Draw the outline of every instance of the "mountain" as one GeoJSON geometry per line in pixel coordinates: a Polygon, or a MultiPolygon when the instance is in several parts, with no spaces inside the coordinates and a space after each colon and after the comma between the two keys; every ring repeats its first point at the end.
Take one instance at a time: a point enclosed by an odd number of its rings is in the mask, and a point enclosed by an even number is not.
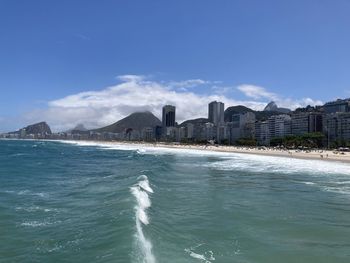
{"type": "Polygon", "coordinates": [[[52,134],[51,130],[49,126],[46,122],[40,122],[35,124],[29,125],[26,127],[15,132],[10,132],[13,133],[20,133],[21,130],[25,130],[26,134],[52,134]]]}
{"type": "Polygon", "coordinates": [[[224,118],[225,122],[230,122],[232,119],[232,115],[237,114],[245,113],[248,112],[252,112],[255,114],[257,122],[258,121],[266,120],[270,117],[274,115],[278,115],[288,113],[291,111],[289,109],[279,108],[277,107],[277,112],[275,105],[278,106],[273,102],[273,104],[270,103],[265,107],[264,111],[255,111],[247,107],[241,105],[228,107],[225,111],[224,114],[224,118]],[[272,109],[271,111],[267,110],[265,110],[269,105],[268,109],[272,109]]]}
{"type": "Polygon", "coordinates": [[[144,128],[149,127],[154,127],[159,125],[160,126],[161,125],[161,121],[155,116],[152,113],[147,111],[148,112],[139,112],[133,113],[126,117],[113,124],[110,125],[102,128],[96,129],[93,131],[100,132],[107,132],[120,133],[125,131],[129,129],[140,131],[144,128]]]}
{"type": "Polygon", "coordinates": [[[291,112],[291,110],[286,108],[279,108],[275,102],[273,101],[271,101],[271,103],[270,101],[264,109],[264,112],[277,112],[285,114],[287,114],[291,112]]]}
{"type": "Polygon", "coordinates": [[[264,109],[264,111],[277,111],[278,109],[278,108],[277,104],[273,101],[271,101],[271,103],[270,101],[264,109]]]}
{"type": "Polygon", "coordinates": [[[74,127],[74,128],[67,131],[65,132],[70,133],[75,133],[88,132],[88,128],[87,130],[83,124],[79,124],[74,127]]]}
{"type": "Polygon", "coordinates": [[[185,126],[189,123],[194,124],[204,124],[210,121],[206,118],[199,118],[195,119],[187,120],[183,122],[178,126],[182,127],[185,126]]]}
{"type": "Polygon", "coordinates": [[[242,105],[237,105],[239,106],[232,106],[227,108],[224,112],[224,121],[226,122],[230,122],[232,119],[232,115],[237,114],[239,114],[249,112],[255,112],[255,111],[249,108],[242,105]]]}

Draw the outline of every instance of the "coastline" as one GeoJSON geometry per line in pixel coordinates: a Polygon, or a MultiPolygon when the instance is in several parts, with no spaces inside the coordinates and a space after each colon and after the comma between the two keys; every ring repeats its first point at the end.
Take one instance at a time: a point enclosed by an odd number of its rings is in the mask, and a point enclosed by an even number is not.
{"type": "Polygon", "coordinates": [[[184,144],[178,144],[159,142],[155,143],[141,142],[101,141],[91,141],[85,140],[77,141],[71,140],[65,142],[75,143],[91,143],[99,145],[114,146],[120,145],[139,146],[151,148],[155,149],[158,148],[202,151],[228,153],[246,154],[290,158],[294,159],[315,160],[328,161],[335,162],[350,163],[350,152],[344,152],[342,155],[340,152],[336,153],[330,150],[314,150],[306,152],[307,151],[293,150],[285,150],[269,148],[253,147],[255,148],[245,147],[216,145],[206,145],[184,144]]]}
{"type": "MultiPolygon", "coordinates": [[[[159,148],[170,149],[189,150],[213,152],[224,153],[248,154],[253,155],[261,155],[265,156],[289,158],[296,159],[315,160],[335,162],[350,163],[350,152],[346,152],[342,153],[330,150],[314,150],[310,151],[292,150],[286,150],[262,147],[227,146],[221,145],[205,145],[189,144],[171,143],[159,142],[155,143],[130,141],[107,141],[85,140],[58,140],[36,139],[26,139],[24,140],[63,142],[75,144],[84,144],[88,145],[90,144],[104,146],[134,146],[132,147],[138,146],[150,148],[154,149],[159,148]]],[[[1,138],[0,140],[14,140],[12,139],[5,139],[1,138]]],[[[14,139],[18,141],[22,139],[14,139]]]]}

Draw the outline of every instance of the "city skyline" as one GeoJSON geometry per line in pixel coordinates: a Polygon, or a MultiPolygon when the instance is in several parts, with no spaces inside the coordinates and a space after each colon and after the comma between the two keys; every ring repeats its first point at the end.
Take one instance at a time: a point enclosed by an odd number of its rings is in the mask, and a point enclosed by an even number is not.
{"type": "Polygon", "coordinates": [[[33,2],[2,1],[0,11],[1,30],[3,40],[0,44],[1,99],[0,110],[0,132],[18,129],[28,123],[45,120],[56,125],[55,130],[64,130],[79,122],[85,123],[91,128],[111,123],[135,111],[150,110],[159,117],[162,104],[174,104],[179,110],[178,119],[185,120],[189,116],[200,117],[205,115],[205,105],[212,100],[222,101],[227,105],[243,105],[256,109],[262,109],[268,101],[275,100],[279,106],[293,109],[299,106],[320,104],[339,98],[350,97],[350,83],[347,71],[349,67],[350,23],[349,13],[350,5],[349,1],[296,1],[284,3],[277,1],[250,1],[222,1],[218,4],[207,1],[179,1],[175,3],[132,1],[125,3],[106,1],[102,4],[97,4],[92,1],[56,2],[37,1],[33,2]],[[184,113],[190,107],[192,112],[184,113]]]}
{"type": "Polygon", "coordinates": [[[96,129],[88,130],[81,124],[76,128],[56,133],[52,131],[46,121],[26,126],[15,132],[0,134],[0,138],[74,140],[123,141],[170,142],[223,144],[228,145],[264,146],[303,147],[325,147],[349,146],[350,130],[350,98],[326,103],[322,106],[301,108],[294,111],[280,107],[272,102],[267,105],[263,111],[256,111],[243,107],[229,107],[224,111],[224,103],[216,100],[208,103],[208,113],[207,118],[191,119],[181,123],[176,122],[176,106],[166,104],[162,108],[162,122],[150,112],[142,112],[134,113],[110,125],[96,129]]]}
{"type": "MultiPolygon", "coordinates": [[[[126,75],[124,76],[118,76],[119,84],[104,89],[100,91],[88,91],[66,96],[66,97],[48,102],[46,108],[32,110],[17,118],[12,118],[12,126],[0,125],[0,132],[6,132],[18,129],[28,124],[42,121],[46,121],[51,124],[55,132],[62,131],[70,129],[78,124],[85,124],[89,129],[98,128],[113,123],[135,112],[149,111],[162,120],[162,107],[167,104],[173,105],[179,110],[176,121],[181,122],[190,119],[208,117],[208,103],[216,101],[223,102],[225,106],[224,109],[233,106],[242,105],[258,111],[264,109],[268,103],[272,101],[276,102],[280,107],[282,106],[293,110],[311,105],[312,106],[319,106],[330,101],[326,101],[314,100],[310,98],[303,98],[298,100],[294,100],[290,98],[284,98],[255,85],[241,85],[232,88],[236,92],[240,92],[246,95],[247,100],[238,100],[228,97],[224,88],[221,89],[214,85],[213,94],[198,94],[191,89],[200,87],[204,85],[211,85],[216,82],[194,79],[177,82],[157,82],[146,76],[126,75]]],[[[6,118],[0,118],[2,124],[6,123],[6,118]]]]}

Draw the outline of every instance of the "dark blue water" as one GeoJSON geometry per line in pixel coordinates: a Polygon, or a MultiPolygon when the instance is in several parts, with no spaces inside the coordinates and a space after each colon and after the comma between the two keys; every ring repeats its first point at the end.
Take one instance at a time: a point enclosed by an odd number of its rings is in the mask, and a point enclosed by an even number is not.
{"type": "Polygon", "coordinates": [[[154,149],[149,147],[120,145],[100,146],[93,144],[71,144],[56,142],[32,141],[6,141],[0,141],[0,262],[170,262],[350,262],[350,166],[345,164],[248,155],[212,153],[186,150],[154,149]]]}

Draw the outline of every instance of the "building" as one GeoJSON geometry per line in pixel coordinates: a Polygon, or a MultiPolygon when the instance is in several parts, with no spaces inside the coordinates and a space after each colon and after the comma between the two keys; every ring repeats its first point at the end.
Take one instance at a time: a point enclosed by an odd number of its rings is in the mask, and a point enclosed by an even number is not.
{"type": "Polygon", "coordinates": [[[142,134],[142,139],[145,141],[154,141],[155,137],[155,129],[151,127],[145,127],[144,129],[143,127],[142,134]]]}
{"type": "Polygon", "coordinates": [[[269,129],[269,122],[267,121],[260,121],[255,123],[255,138],[257,141],[258,145],[263,145],[268,146],[270,143],[270,138],[271,140],[269,129]]]}
{"type": "Polygon", "coordinates": [[[175,127],[175,113],[176,109],[175,106],[169,105],[165,105],[162,110],[162,124],[163,128],[168,127],[175,127]]]}
{"type": "Polygon", "coordinates": [[[192,127],[190,128],[190,132],[188,135],[192,135],[190,134],[191,132],[192,134],[193,141],[198,142],[202,142],[207,141],[214,140],[217,135],[216,132],[217,131],[216,127],[213,123],[209,122],[205,122],[207,123],[194,123],[193,126],[193,130],[192,127]]]}
{"type": "Polygon", "coordinates": [[[255,124],[256,118],[254,113],[252,112],[248,112],[244,113],[236,114],[232,115],[232,119],[230,125],[230,133],[229,131],[230,136],[229,141],[233,143],[239,139],[242,138],[254,138],[255,130],[255,124]]]}
{"type": "Polygon", "coordinates": [[[334,143],[341,145],[350,144],[350,112],[345,113],[337,112],[339,113],[327,114],[324,121],[324,126],[323,130],[326,137],[327,143],[325,144],[329,147],[334,143]]]}
{"type": "Polygon", "coordinates": [[[325,113],[328,114],[336,113],[341,112],[350,112],[350,99],[343,99],[345,100],[338,99],[338,100],[331,102],[326,103],[323,107],[325,113]]]}
{"type": "Polygon", "coordinates": [[[213,132],[214,132],[214,136],[213,136],[215,140],[219,143],[223,143],[224,141],[228,139],[228,133],[229,135],[228,129],[228,125],[227,125],[223,123],[217,126],[215,126],[213,132]]]}
{"type": "Polygon", "coordinates": [[[294,135],[302,135],[308,133],[318,132],[322,132],[323,130],[323,117],[322,113],[318,112],[303,112],[299,113],[300,112],[291,115],[291,133],[294,135]]]}
{"type": "Polygon", "coordinates": [[[163,133],[163,138],[167,141],[171,142],[178,141],[179,139],[179,128],[175,127],[166,127],[165,129],[165,133],[163,133]]]}
{"type": "Polygon", "coordinates": [[[288,135],[291,135],[291,118],[290,116],[286,114],[281,114],[283,115],[275,115],[271,116],[268,120],[269,126],[269,132],[270,138],[282,138],[288,135]]]}
{"type": "Polygon", "coordinates": [[[194,135],[194,125],[191,123],[187,123],[186,128],[186,135],[187,139],[193,139],[194,135]]]}
{"type": "Polygon", "coordinates": [[[224,123],[224,103],[215,101],[212,102],[208,104],[208,118],[209,122],[210,122],[217,126],[224,123]]]}

